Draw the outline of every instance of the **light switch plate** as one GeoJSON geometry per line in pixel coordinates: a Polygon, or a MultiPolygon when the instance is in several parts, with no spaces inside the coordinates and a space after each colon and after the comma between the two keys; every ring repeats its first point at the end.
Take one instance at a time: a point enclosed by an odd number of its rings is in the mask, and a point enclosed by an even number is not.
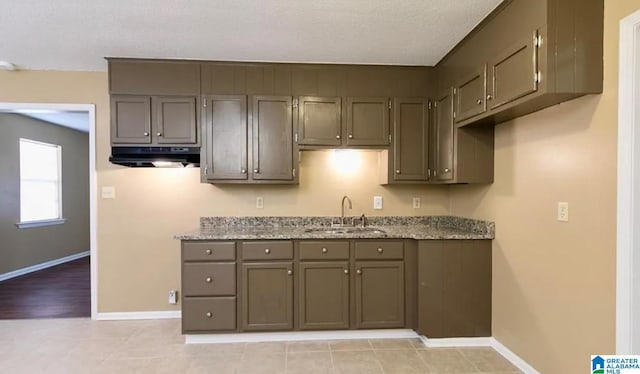
{"type": "Polygon", "coordinates": [[[374,196],[373,201],[373,208],[377,210],[379,210],[383,209],[383,200],[381,196],[374,196]]]}
{"type": "Polygon", "coordinates": [[[111,186],[103,186],[101,192],[101,197],[104,199],[115,199],[115,187],[111,186]]]}
{"type": "Polygon", "coordinates": [[[568,222],[569,220],[569,206],[568,202],[558,202],[557,211],[557,220],[563,222],[568,222]]]}
{"type": "Polygon", "coordinates": [[[261,209],[265,208],[264,207],[264,202],[263,197],[256,197],[256,208],[261,209]]]}
{"type": "Polygon", "coordinates": [[[169,304],[177,304],[177,295],[178,291],[176,290],[170,290],[169,293],[169,304]]]}

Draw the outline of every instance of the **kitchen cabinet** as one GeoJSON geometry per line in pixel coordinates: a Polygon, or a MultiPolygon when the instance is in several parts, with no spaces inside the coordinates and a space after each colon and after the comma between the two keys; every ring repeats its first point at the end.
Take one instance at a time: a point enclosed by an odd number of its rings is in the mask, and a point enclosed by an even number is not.
{"type": "Polygon", "coordinates": [[[455,133],[453,113],[454,96],[453,89],[449,88],[438,95],[434,103],[434,114],[435,150],[435,158],[433,168],[434,178],[438,181],[448,181],[453,179],[454,175],[454,140],[455,133]]]}
{"type": "Polygon", "coordinates": [[[483,65],[482,67],[471,72],[463,77],[454,89],[455,107],[454,112],[454,116],[456,123],[470,118],[485,112],[487,108],[485,99],[486,93],[486,65],[483,65]]]}
{"type": "Polygon", "coordinates": [[[437,86],[439,90],[452,86],[456,87],[456,123],[458,127],[494,125],[587,94],[601,93],[603,80],[603,30],[604,0],[580,2],[569,0],[513,0],[503,2],[436,65],[437,86]],[[486,92],[482,93],[483,69],[486,65],[486,92]]]}
{"type": "Polygon", "coordinates": [[[284,184],[297,183],[298,177],[296,172],[298,161],[297,150],[293,137],[294,131],[292,97],[285,96],[208,95],[203,97],[203,139],[201,151],[201,174],[203,182],[218,183],[277,183],[284,184]],[[249,123],[249,112],[251,112],[251,123],[249,123]],[[251,102],[251,110],[246,106],[251,102]]]}
{"type": "Polygon", "coordinates": [[[297,157],[294,158],[292,100],[290,96],[259,96],[253,96],[252,137],[252,157],[253,163],[252,180],[288,181],[292,182],[296,180],[296,168],[293,162],[297,163],[297,157]]]}
{"type": "Polygon", "coordinates": [[[429,136],[430,126],[429,115],[430,100],[423,98],[393,98],[393,128],[392,159],[390,167],[393,181],[427,181],[429,177],[430,141],[429,136]]]}
{"type": "Polygon", "coordinates": [[[381,146],[390,144],[389,119],[389,111],[391,104],[389,97],[346,97],[346,125],[347,135],[346,146],[381,146]]]}
{"type": "Polygon", "coordinates": [[[355,241],[354,246],[355,252],[354,256],[355,260],[354,266],[356,270],[355,283],[355,320],[356,328],[382,328],[405,327],[405,300],[404,253],[403,242],[390,240],[380,241],[368,241],[355,241]]]}
{"type": "Polygon", "coordinates": [[[111,141],[113,145],[192,145],[197,143],[196,97],[159,96],[111,95],[111,141]]]}
{"type": "Polygon", "coordinates": [[[236,316],[237,293],[236,282],[236,254],[234,242],[182,242],[182,268],[181,272],[182,282],[182,327],[183,333],[196,333],[222,331],[233,331],[237,329],[236,316]]]}
{"type": "Polygon", "coordinates": [[[333,330],[349,328],[349,290],[350,284],[349,279],[350,275],[348,261],[338,261],[334,262],[301,262],[299,266],[299,304],[300,330],[321,330],[328,329],[333,330]]]}
{"type": "Polygon", "coordinates": [[[242,330],[247,331],[264,331],[289,330],[293,328],[293,301],[294,297],[293,257],[293,245],[291,241],[246,241],[241,243],[242,257],[242,294],[241,298],[242,318],[242,330]]]}
{"type": "Polygon", "coordinates": [[[418,332],[430,338],[471,337],[491,337],[491,299],[492,271],[491,240],[424,240],[419,242],[418,259],[418,332]]]}
{"type": "Polygon", "coordinates": [[[243,95],[212,95],[204,97],[204,120],[201,158],[204,160],[203,175],[208,180],[248,180],[248,171],[247,149],[248,143],[247,108],[247,97],[243,95]]]}
{"type": "Polygon", "coordinates": [[[338,146],[342,144],[342,120],[341,97],[329,97],[301,96],[297,98],[298,116],[298,145],[338,146]]]}

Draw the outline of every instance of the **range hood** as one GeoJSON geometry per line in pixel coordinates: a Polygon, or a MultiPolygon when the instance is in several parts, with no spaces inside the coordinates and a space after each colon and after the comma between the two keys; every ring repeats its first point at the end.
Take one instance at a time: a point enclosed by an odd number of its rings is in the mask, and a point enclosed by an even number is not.
{"type": "Polygon", "coordinates": [[[109,160],[111,163],[130,167],[198,167],[200,163],[200,147],[148,147],[126,146],[120,146],[118,147],[112,147],[112,152],[109,160]]]}

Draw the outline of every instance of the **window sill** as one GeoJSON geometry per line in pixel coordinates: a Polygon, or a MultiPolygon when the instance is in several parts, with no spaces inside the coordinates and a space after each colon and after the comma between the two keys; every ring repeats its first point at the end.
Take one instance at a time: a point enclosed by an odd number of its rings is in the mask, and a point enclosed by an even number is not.
{"type": "Polygon", "coordinates": [[[16,226],[21,229],[28,228],[40,227],[45,226],[60,225],[65,223],[67,219],[63,218],[60,218],[62,219],[56,219],[46,220],[36,221],[20,222],[16,223],[16,226]]]}

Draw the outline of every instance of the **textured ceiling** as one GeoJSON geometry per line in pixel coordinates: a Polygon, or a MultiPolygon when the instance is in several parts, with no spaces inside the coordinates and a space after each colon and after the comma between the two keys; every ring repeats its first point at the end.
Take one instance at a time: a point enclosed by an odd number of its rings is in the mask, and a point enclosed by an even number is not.
{"type": "Polygon", "coordinates": [[[212,0],[0,0],[0,60],[9,61],[24,69],[106,70],[105,56],[257,61],[434,65],[483,18],[499,4],[500,0],[212,0]]]}

